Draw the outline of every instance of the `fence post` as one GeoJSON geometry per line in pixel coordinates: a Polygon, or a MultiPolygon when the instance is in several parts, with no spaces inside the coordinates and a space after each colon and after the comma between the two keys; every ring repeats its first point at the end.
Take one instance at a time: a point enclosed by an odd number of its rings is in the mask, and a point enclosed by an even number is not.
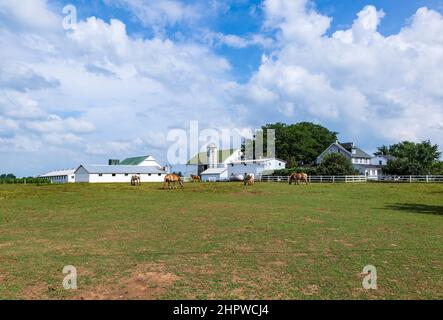
{"type": "Polygon", "coordinates": [[[335,183],[335,176],[332,177],[332,182],[335,183]]]}
{"type": "Polygon", "coordinates": [[[430,176],[426,175],[426,183],[430,182],[429,181],[429,177],[430,176]]]}
{"type": "Polygon", "coordinates": [[[409,182],[412,183],[412,176],[410,174],[409,178],[409,182]]]}
{"type": "Polygon", "coordinates": [[[320,176],[320,183],[322,183],[322,176],[320,176]]]}
{"type": "Polygon", "coordinates": [[[345,183],[349,182],[348,181],[348,176],[345,175],[345,183]]]}

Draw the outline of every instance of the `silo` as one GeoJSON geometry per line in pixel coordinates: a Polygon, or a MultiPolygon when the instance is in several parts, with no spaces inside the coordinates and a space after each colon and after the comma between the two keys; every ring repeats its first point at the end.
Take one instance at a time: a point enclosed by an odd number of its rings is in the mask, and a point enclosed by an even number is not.
{"type": "Polygon", "coordinates": [[[207,146],[208,168],[217,168],[218,162],[218,153],[217,146],[214,144],[212,143],[207,146]]]}

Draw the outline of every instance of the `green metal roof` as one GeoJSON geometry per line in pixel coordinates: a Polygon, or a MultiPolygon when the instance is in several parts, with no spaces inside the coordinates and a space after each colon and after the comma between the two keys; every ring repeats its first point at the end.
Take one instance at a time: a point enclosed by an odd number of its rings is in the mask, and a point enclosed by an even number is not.
{"type": "Polygon", "coordinates": [[[127,158],[123,160],[118,164],[120,165],[138,165],[142,163],[148,156],[139,156],[141,157],[137,157],[127,158]]]}
{"type": "MultiPolygon", "coordinates": [[[[200,152],[188,161],[188,164],[208,164],[207,152],[200,152]]],[[[218,162],[224,162],[227,158],[233,154],[236,149],[227,149],[225,150],[218,150],[218,162]]]]}

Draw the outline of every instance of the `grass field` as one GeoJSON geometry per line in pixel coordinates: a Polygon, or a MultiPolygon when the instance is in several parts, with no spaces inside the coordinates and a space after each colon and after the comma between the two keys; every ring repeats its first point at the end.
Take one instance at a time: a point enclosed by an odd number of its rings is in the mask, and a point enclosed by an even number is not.
{"type": "Polygon", "coordinates": [[[238,183],[200,184],[187,183],[184,190],[163,191],[158,184],[146,184],[139,188],[122,185],[74,185],[20,186],[0,185],[0,299],[218,299],[268,298],[273,299],[443,299],[443,184],[349,184],[290,186],[286,184],[258,183],[253,188],[245,188],[238,183]],[[363,267],[369,264],[376,266],[378,275],[378,290],[362,289],[363,267]],[[75,265],[78,273],[78,290],[63,290],[64,265],[75,265]]]}

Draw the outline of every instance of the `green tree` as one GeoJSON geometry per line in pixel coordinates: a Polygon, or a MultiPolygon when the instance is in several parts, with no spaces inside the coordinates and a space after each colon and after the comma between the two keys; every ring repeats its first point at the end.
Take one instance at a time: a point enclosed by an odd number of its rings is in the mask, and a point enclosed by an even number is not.
{"type": "Polygon", "coordinates": [[[388,155],[389,153],[389,147],[385,145],[383,145],[377,148],[377,152],[374,153],[375,156],[388,155]]]}
{"type": "Polygon", "coordinates": [[[438,161],[433,164],[431,170],[431,174],[436,175],[443,175],[443,163],[442,161],[438,161]]]}
{"type": "Polygon", "coordinates": [[[10,174],[2,174],[0,175],[0,179],[16,179],[16,176],[14,174],[8,173],[10,174]]]}
{"type": "Polygon", "coordinates": [[[385,174],[408,175],[418,175],[431,174],[433,170],[433,166],[437,163],[441,153],[438,150],[438,145],[432,145],[429,140],[420,143],[416,143],[408,141],[403,142],[389,146],[387,154],[396,157],[392,160],[389,160],[387,166],[383,169],[385,174]]]}
{"type": "MultiPolygon", "coordinates": [[[[312,163],[330,144],[337,140],[337,133],[329,130],[323,126],[308,122],[304,122],[287,125],[288,124],[277,122],[279,123],[269,124],[262,126],[263,134],[263,148],[266,155],[267,149],[266,143],[267,139],[267,129],[275,129],[275,149],[276,157],[287,161],[287,167],[295,167],[312,163]]],[[[249,140],[245,143],[251,143],[249,140]]]]}
{"type": "Polygon", "coordinates": [[[352,164],[350,160],[344,156],[340,154],[336,153],[330,153],[324,157],[317,169],[317,175],[335,175],[339,176],[344,175],[354,175],[359,173],[354,169],[352,164]]]}

